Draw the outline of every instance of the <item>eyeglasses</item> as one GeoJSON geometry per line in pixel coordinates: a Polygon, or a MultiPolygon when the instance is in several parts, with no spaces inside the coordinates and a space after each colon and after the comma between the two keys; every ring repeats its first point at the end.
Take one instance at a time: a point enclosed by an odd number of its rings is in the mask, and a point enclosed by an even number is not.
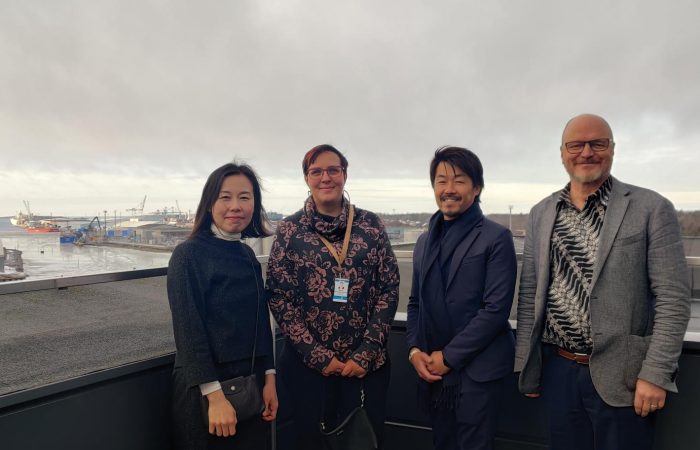
{"type": "Polygon", "coordinates": [[[601,152],[607,150],[611,144],[615,144],[610,138],[603,138],[587,141],[574,141],[566,142],[564,145],[568,152],[574,154],[581,153],[584,149],[586,144],[590,145],[591,150],[595,152],[601,152]]]}
{"type": "Polygon", "coordinates": [[[331,177],[335,177],[340,175],[345,170],[340,166],[330,166],[324,169],[320,168],[312,168],[307,171],[307,176],[314,178],[318,178],[322,177],[323,173],[325,172],[331,177]]]}

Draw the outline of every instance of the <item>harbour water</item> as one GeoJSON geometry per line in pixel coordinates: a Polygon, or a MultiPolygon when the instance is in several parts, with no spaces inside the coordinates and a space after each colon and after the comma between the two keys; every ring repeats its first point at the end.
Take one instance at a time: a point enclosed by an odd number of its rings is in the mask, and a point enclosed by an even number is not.
{"type": "Polygon", "coordinates": [[[8,249],[14,249],[22,251],[22,258],[24,262],[24,270],[27,275],[26,280],[72,276],[109,272],[162,267],[167,266],[171,253],[161,252],[153,252],[123,248],[94,246],[90,245],[80,246],[59,243],[59,233],[28,233],[22,229],[14,226],[10,223],[9,218],[0,218],[0,239],[4,247],[8,249]]]}

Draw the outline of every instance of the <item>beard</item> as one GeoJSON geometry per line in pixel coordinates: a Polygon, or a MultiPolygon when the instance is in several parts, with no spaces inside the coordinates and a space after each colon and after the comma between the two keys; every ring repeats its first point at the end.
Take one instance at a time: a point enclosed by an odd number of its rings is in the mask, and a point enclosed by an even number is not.
{"type": "Polygon", "coordinates": [[[570,174],[572,179],[577,182],[583,184],[587,184],[600,181],[604,181],[609,175],[609,171],[601,169],[593,173],[590,173],[586,175],[579,175],[574,172],[570,174]]]}
{"type": "Polygon", "coordinates": [[[444,216],[451,219],[460,216],[463,212],[461,206],[462,198],[460,195],[452,194],[447,194],[440,197],[440,201],[443,202],[450,200],[457,202],[453,209],[442,204],[440,205],[440,209],[444,216]]]}
{"type": "Polygon", "coordinates": [[[588,171],[581,174],[577,169],[576,164],[572,167],[563,164],[571,180],[581,184],[589,184],[604,181],[610,174],[611,166],[603,163],[593,172],[588,171]]]}
{"type": "Polygon", "coordinates": [[[609,177],[613,161],[612,156],[607,160],[596,155],[586,158],[567,161],[562,160],[562,163],[571,180],[577,183],[583,184],[602,183],[609,177]],[[582,172],[577,170],[577,165],[588,163],[599,164],[597,168],[593,171],[586,170],[582,172]],[[576,164],[576,160],[578,160],[578,164],[576,164]]]}

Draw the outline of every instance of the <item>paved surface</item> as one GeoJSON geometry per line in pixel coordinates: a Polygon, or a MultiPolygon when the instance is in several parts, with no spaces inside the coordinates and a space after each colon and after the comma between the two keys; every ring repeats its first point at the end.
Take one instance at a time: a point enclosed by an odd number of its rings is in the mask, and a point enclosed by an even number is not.
{"type": "MultiPolygon", "coordinates": [[[[149,278],[72,287],[60,290],[54,289],[13,294],[0,295],[0,395],[57,382],[97,371],[174,352],[174,342],[166,289],[166,277],[149,278]]],[[[400,268],[403,281],[400,288],[400,311],[405,312],[410,290],[411,262],[410,258],[400,258],[400,268]]]]}
{"type": "Polygon", "coordinates": [[[68,379],[92,372],[174,352],[174,342],[164,277],[151,278],[74,287],[62,290],[50,290],[0,295],[0,395],[68,379]]]}
{"type": "MultiPolygon", "coordinates": [[[[175,350],[164,276],[143,279],[96,284],[68,288],[0,295],[0,395],[57,382],[93,372],[170,353],[175,350]]],[[[412,260],[402,254],[399,258],[401,279],[399,312],[405,312],[411,283],[412,260]]],[[[700,332],[700,299],[692,304],[692,318],[688,331],[700,332]]],[[[513,310],[511,318],[516,318],[513,310]]]]}

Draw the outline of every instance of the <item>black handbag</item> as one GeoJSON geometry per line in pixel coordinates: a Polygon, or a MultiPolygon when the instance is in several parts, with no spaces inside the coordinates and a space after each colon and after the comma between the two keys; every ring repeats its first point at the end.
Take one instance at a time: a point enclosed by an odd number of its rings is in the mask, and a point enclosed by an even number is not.
{"type": "Polygon", "coordinates": [[[364,400],[365,396],[363,386],[360,390],[361,405],[350,412],[335,428],[328,430],[324,422],[325,406],[325,399],[322,410],[320,430],[325,446],[327,450],[376,450],[378,446],[377,438],[364,406],[364,400]]]}
{"type": "MultiPolygon", "coordinates": [[[[260,388],[254,370],[259,320],[260,306],[260,293],[257,278],[257,274],[251,260],[251,265],[255,278],[257,293],[255,333],[251,361],[251,371],[250,375],[237,377],[220,382],[225,397],[232,405],[236,413],[237,422],[244,421],[260,415],[263,411],[265,407],[260,388]]],[[[209,424],[208,415],[208,398],[202,394],[201,399],[202,410],[206,428],[208,428],[209,424]]]]}
{"type": "MultiPolygon", "coordinates": [[[[227,380],[220,383],[224,394],[235,410],[237,421],[244,421],[260,415],[264,409],[264,404],[255,373],[250,375],[237,377],[227,380]]],[[[201,396],[202,400],[203,417],[205,418],[205,425],[209,427],[208,414],[208,400],[206,396],[201,396]]]]}

